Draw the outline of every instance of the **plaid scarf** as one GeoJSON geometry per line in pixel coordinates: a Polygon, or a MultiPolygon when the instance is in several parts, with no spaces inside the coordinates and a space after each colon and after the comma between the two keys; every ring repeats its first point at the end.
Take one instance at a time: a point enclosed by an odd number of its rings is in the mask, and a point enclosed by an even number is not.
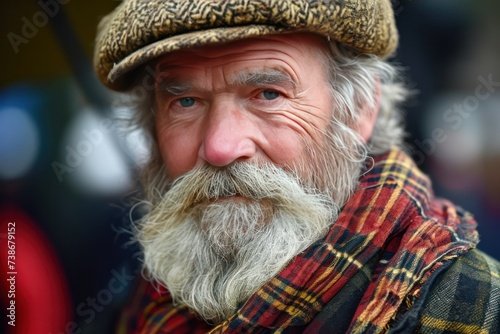
{"type": "Polygon", "coordinates": [[[241,306],[233,316],[216,327],[210,326],[183,306],[173,306],[171,297],[166,290],[156,290],[149,284],[141,284],[134,303],[125,314],[119,332],[126,333],[311,333],[325,332],[326,323],[334,321],[339,333],[379,333],[387,331],[402,310],[409,308],[408,301],[417,295],[420,286],[448,260],[468,251],[478,242],[473,218],[447,201],[434,198],[429,180],[405,153],[395,149],[383,155],[374,157],[372,169],[361,177],[357,190],[346,204],[326,237],[316,242],[296,257],[276,276],[265,284],[241,306]]]}

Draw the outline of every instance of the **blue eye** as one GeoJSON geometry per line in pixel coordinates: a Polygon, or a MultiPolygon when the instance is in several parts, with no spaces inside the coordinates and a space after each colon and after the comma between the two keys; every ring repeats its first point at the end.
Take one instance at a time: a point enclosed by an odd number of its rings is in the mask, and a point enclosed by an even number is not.
{"type": "Polygon", "coordinates": [[[184,107],[190,107],[194,105],[196,101],[195,100],[194,98],[188,97],[183,97],[185,98],[180,98],[178,101],[181,106],[184,107]]]}
{"type": "Polygon", "coordinates": [[[280,95],[280,93],[276,91],[272,90],[265,90],[262,92],[262,96],[267,100],[273,100],[279,97],[280,95]]]}

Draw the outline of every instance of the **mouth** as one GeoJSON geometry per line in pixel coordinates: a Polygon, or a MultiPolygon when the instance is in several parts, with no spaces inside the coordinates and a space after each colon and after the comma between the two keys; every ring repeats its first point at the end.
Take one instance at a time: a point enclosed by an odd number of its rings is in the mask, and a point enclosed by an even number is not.
{"type": "Polygon", "coordinates": [[[195,201],[192,202],[191,207],[193,208],[195,207],[206,206],[218,203],[230,202],[239,203],[250,203],[250,201],[254,201],[254,200],[243,196],[238,194],[234,194],[236,195],[226,196],[215,197],[209,198],[205,198],[201,200],[195,201]]]}
{"type": "Polygon", "coordinates": [[[243,202],[247,203],[254,200],[243,196],[238,194],[231,196],[220,197],[209,200],[213,203],[218,203],[216,202],[226,201],[243,202]]]}
{"type": "Polygon", "coordinates": [[[265,207],[273,207],[274,201],[269,198],[265,198],[259,199],[251,198],[238,194],[228,196],[224,196],[211,198],[207,198],[203,200],[192,203],[191,207],[201,207],[219,203],[224,203],[245,204],[253,204],[258,203],[265,207]]]}
{"type": "Polygon", "coordinates": [[[195,221],[201,221],[204,215],[205,210],[209,210],[220,205],[228,213],[236,214],[236,216],[245,212],[260,212],[259,216],[253,218],[258,220],[258,226],[265,226],[270,224],[279,206],[276,205],[276,202],[269,198],[255,199],[236,194],[236,195],[205,199],[191,205],[190,209],[186,214],[196,217],[195,221]]]}

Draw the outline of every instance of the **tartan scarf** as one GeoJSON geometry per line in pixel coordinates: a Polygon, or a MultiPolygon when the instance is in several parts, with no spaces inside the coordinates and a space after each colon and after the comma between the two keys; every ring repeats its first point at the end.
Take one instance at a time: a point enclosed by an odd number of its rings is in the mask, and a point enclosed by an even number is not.
{"type": "Polygon", "coordinates": [[[406,154],[396,148],[387,153],[373,158],[372,168],[360,178],[359,186],[343,208],[338,218],[325,238],[319,240],[293,259],[279,274],[266,283],[241,306],[232,317],[215,327],[209,325],[183,306],[174,306],[168,291],[154,289],[152,285],[143,283],[137,292],[134,304],[125,312],[119,333],[268,333],[321,332],[317,324],[308,328],[311,322],[342,289],[348,287],[350,280],[368,266],[372,267],[369,282],[361,292],[361,296],[351,319],[335,319],[335,314],[330,315],[334,321],[347,321],[348,333],[379,333],[386,332],[401,310],[406,308],[404,301],[444,262],[475,247],[478,238],[473,217],[445,200],[434,198],[429,180],[406,154]]]}

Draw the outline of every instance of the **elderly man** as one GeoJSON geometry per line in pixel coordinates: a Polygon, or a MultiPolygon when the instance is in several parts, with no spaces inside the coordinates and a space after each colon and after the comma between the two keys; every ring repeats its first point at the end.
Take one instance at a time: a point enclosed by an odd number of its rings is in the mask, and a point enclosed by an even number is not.
{"type": "Polygon", "coordinates": [[[100,24],[95,57],[96,71],[104,84],[115,91],[146,91],[136,101],[137,119],[151,138],[152,156],[143,174],[144,195],[150,209],[136,226],[136,239],[142,247],[145,277],[123,319],[119,331],[130,333],[401,333],[500,333],[498,312],[500,308],[499,264],[474,248],[478,240],[473,217],[450,202],[434,198],[429,181],[401,149],[403,132],[397,106],[408,93],[397,79],[397,70],[383,59],[396,49],[397,37],[390,0],[126,0],[100,24]]]}

